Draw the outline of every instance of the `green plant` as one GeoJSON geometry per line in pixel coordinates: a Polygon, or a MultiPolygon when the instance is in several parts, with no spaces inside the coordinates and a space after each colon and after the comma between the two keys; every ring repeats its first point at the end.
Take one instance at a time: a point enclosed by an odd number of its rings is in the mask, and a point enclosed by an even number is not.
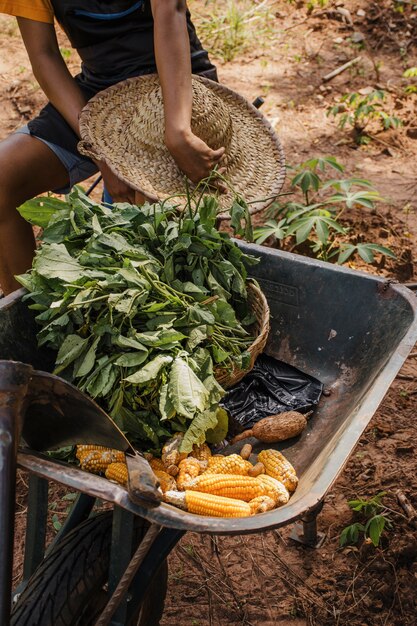
{"type": "Polygon", "coordinates": [[[201,8],[201,2],[190,2],[190,7],[195,17],[195,21],[198,26],[198,30],[205,45],[214,56],[220,57],[226,62],[232,61],[238,55],[242,53],[255,43],[264,45],[270,38],[273,30],[271,26],[273,22],[271,10],[273,3],[269,0],[263,0],[257,4],[249,0],[228,0],[226,6],[218,0],[204,3],[206,8],[210,4],[210,11],[201,8]]]}
{"type": "MultiPolygon", "coordinates": [[[[18,209],[29,221],[43,227],[43,244],[37,252],[31,272],[18,278],[29,292],[27,297],[41,327],[37,341],[56,351],[55,373],[63,376],[99,402],[134,442],[156,448],[173,432],[184,431],[183,450],[204,439],[206,431],[217,427],[222,411],[217,405],[225,392],[215,379],[214,367],[246,369],[250,356],[247,350],[253,339],[245,328],[255,321],[248,303],[246,286],[247,266],[257,261],[240,250],[228,233],[218,231],[215,222],[220,209],[217,197],[206,194],[207,185],[187,196],[185,210],[179,211],[166,201],[140,207],[122,203],[109,206],[96,203],[76,187],[63,201],[50,197],[35,198],[18,209]]],[[[250,216],[247,205],[237,195],[230,208],[231,226],[235,233],[251,238],[250,216]]]]}
{"type": "MultiPolygon", "coordinates": [[[[411,67],[404,71],[402,77],[410,79],[417,78],[417,67],[411,67]]],[[[417,93],[417,85],[411,82],[404,88],[404,90],[406,94],[410,94],[417,93]]]]}
{"type": "Polygon", "coordinates": [[[272,236],[282,245],[291,244],[294,251],[303,251],[303,243],[308,242],[313,256],[328,261],[334,260],[338,263],[344,263],[350,258],[358,254],[366,263],[373,263],[375,252],[394,258],[393,252],[378,244],[361,242],[357,237],[354,242],[347,240],[349,229],[339,221],[345,210],[358,206],[372,209],[381,198],[370,182],[359,178],[343,178],[324,180],[323,175],[329,170],[344,173],[344,167],[332,156],[308,159],[292,169],[295,174],[290,182],[291,187],[301,200],[285,202],[278,201],[272,204],[267,213],[268,220],[262,225],[257,227],[254,232],[255,241],[260,245],[272,236]]]}
{"type": "Polygon", "coordinates": [[[392,527],[392,521],[388,514],[389,511],[381,501],[387,492],[380,492],[371,498],[352,500],[348,502],[350,508],[360,516],[360,521],[354,523],[344,528],[340,536],[340,546],[344,546],[350,544],[357,544],[362,535],[366,542],[372,543],[375,547],[379,545],[384,529],[392,527]]]}
{"type": "MultiPolygon", "coordinates": [[[[306,6],[307,10],[310,12],[319,7],[319,8],[323,8],[328,4],[330,0],[302,0],[306,6]]],[[[299,1],[298,0],[288,0],[286,1],[290,4],[294,4],[299,1]]]]}
{"type": "Polygon", "coordinates": [[[387,130],[390,128],[398,128],[402,124],[401,120],[384,110],[384,106],[386,102],[386,93],[382,90],[375,90],[365,96],[358,93],[345,94],[337,104],[327,109],[327,116],[332,116],[338,119],[338,127],[343,130],[347,124],[352,129],[355,142],[359,144],[367,144],[372,138],[371,133],[365,131],[374,120],[382,130],[387,130]]]}

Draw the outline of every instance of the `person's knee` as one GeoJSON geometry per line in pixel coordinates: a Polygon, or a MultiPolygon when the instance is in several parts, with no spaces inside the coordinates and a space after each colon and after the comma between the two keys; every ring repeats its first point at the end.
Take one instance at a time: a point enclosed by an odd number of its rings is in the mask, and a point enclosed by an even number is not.
{"type": "Polygon", "coordinates": [[[0,162],[0,223],[15,217],[16,213],[16,208],[30,197],[25,198],[23,193],[23,201],[22,198],[22,186],[19,185],[19,182],[14,175],[9,176],[7,172],[7,168],[2,166],[1,159],[0,162]]]}
{"type": "Polygon", "coordinates": [[[19,141],[23,136],[13,135],[0,143],[0,221],[3,221],[16,215],[16,207],[33,197],[31,190],[33,186],[33,171],[35,163],[31,164],[27,158],[21,158],[20,148],[25,148],[24,143],[21,147],[19,141]]]}

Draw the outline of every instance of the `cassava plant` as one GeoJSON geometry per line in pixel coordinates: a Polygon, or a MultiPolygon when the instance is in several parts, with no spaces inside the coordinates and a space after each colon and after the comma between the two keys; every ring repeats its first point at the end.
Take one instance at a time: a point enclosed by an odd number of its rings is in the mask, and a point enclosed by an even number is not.
{"type": "Polygon", "coordinates": [[[395,259],[394,252],[376,243],[368,243],[361,241],[359,236],[351,238],[350,230],[341,220],[345,211],[357,206],[367,209],[372,209],[381,197],[368,180],[357,178],[331,178],[326,180],[325,176],[328,171],[335,171],[339,174],[343,174],[345,168],[332,156],[313,158],[291,168],[293,175],[289,183],[297,199],[285,202],[275,201],[268,210],[268,220],[254,231],[255,241],[260,244],[273,237],[280,247],[303,253],[307,242],[311,255],[316,258],[341,264],[358,255],[366,263],[373,263],[375,252],[395,259]]]}
{"type": "Polygon", "coordinates": [[[365,96],[358,93],[345,94],[336,105],[328,108],[327,115],[337,118],[339,128],[343,130],[346,126],[350,126],[352,131],[354,140],[357,144],[362,145],[368,143],[372,140],[372,134],[369,128],[372,122],[376,122],[379,130],[387,130],[391,128],[398,128],[403,122],[386,110],[386,93],[382,90],[375,90],[365,96]]]}
{"type": "Polygon", "coordinates": [[[403,78],[410,79],[411,79],[406,86],[405,85],[404,92],[408,95],[417,93],[417,85],[415,80],[412,79],[417,79],[417,67],[412,67],[410,68],[409,68],[403,72],[403,78]]]}
{"type": "Polygon", "coordinates": [[[382,501],[387,492],[381,492],[368,499],[362,499],[352,500],[348,502],[351,509],[358,514],[359,520],[344,528],[340,536],[340,546],[357,544],[361,538],[377,547],[380,543],[382,535],[385,529],[392,527],[392,521],[388,515],[389,510],[382,501]]]}

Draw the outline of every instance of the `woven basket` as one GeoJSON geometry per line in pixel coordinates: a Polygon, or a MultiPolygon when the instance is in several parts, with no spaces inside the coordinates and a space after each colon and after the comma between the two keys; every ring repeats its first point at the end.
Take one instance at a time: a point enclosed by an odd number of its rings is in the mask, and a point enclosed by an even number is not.
{"type": "MultiPolygon", "coordinates": [[[[184,206],[187,189],[184,175],[179,169],[164,142],[165,124],[162,91],[157,75],[149,75],[125,80],[102,91],[89,100],[81,114],[79,123],[81,138],[78,148],[81,153],[91,158],[104,161],[117,176],[152,202],[168,199],[179,206],[184,206]]],[[[285,161],[282,146],[268,120],[253,106],[241,96],[223,85],[198,76],[193,76],[193,107],[191,124],[193,132],[215,150],[223,145],[226,150],[221,166],[225,168],[224,175],[231,185],[227,192],[218,195],[218,201],[222,211],[218,216],[220,220],[230,219],[229,209],[233,202],[235,192],[243,196],[249,205],[250,213],[255,213],[267,207],[280,193],[285,177],[285,161]]],[[[196,187],[188,180],[189,190],[196,187]]]]}
{"type": "Polygon", "coordinates": [[[265,296],[258,286],[251,282],[248,282],[247,286],[249,306],[257,318],[251,329],[252,334],[256,336],[255,340],[248,349],[250,356],[250,363],[247,369],[243,370],[236,367],[232,369],[233,370],[219,367],[215,367],[215,377],[217,381],[222,387],[226,389],[232,386],[241,380],[253,367],[256,359],[264,350],[268,337],[270,326],[270,310],[265,296]]]}

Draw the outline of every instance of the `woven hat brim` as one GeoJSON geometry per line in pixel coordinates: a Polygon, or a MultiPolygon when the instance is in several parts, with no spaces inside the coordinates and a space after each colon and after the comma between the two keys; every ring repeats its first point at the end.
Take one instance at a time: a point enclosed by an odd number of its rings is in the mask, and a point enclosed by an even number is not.
{"type": "MultiPolygon", "coordinates": [[[[185,179],[165,145],[163,139],[163,111],[159,81],[155,74],[126,80],[110,87],[94,96],[83,109],[80,119],[80,151],[98,160],[103,160],[118,177],[130,186],[143,194],[151,201],[157,201],[172,197],[177,204],[185,203],[184,197],[186,189],[185,179]],[[142,103],[152,107],[150,116],[156,118],[150,120],[147,129],[135,128],[135,112],[143,99],[142,103]]],[[[255,213],[267,207],[280,192],[285,179],[285,160],[283,150],[279,140],[268,121],[257,109],[241,96],[227,87],[199,76],[193,76],[194,89],[198,87],[197,81],[214,92],[222,106],[227,108],[233,128],[225,159],[226,171],[224,176],[230,182],[231,190],[225,194],[218,194],[219,205],[225,211],[218,216],[222,219],[228,219],[228,213],[233,197],[232,190],[242,195],[249,204],[251,213],[255,213]]],[[[189,182],[191,190],[195,186],[189,182]]]]}

